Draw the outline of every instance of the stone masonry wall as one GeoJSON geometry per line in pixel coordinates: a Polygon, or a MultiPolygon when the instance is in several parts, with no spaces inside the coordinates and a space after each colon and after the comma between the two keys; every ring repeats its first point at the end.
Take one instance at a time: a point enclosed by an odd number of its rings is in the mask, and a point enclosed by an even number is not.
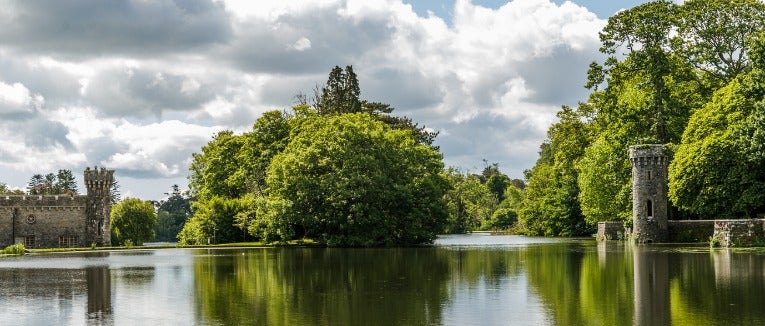
{"type": "Polygon", "coordinates": [[[695,243],[708,241],[713,234],[715,226],[714,224],[715,220],[670,220],[668,223],[669,242],[678,243],[695,243]]]}
{"type": "Polygon", "coordinates": [[[616,240],[620,239],[619,233],[623,238],[625,234],[624,226],[622,222],[598,222],[597,233],[596,239],[599,241],[610,240],[616,240]]]}
{"type": "Polygon", "coordinates": [[[720,246],[725,247],[751,246],[765,241],[765,220],[761,219],[741,219],[739,220],[714,220],[714,233],[713,238],[717,240],[720,246]]]}
{"type": "Polygon", "coordinates": [[[61,237],[65,237],[69,246],[87,246],[86,224],[87,220],[86,206],[87,202],[87,196],[70,196],[66,195],[52,196],[0,196],[0,246],[7,246],[11,244],[24,241],[25,237],[33,237],[33,247],[61,247],[61,237]]]}

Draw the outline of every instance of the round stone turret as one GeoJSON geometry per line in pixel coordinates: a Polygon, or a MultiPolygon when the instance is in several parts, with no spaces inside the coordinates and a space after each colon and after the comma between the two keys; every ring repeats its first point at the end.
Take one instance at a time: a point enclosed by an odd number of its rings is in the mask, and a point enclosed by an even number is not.
{"type": "Polygon", "coordinates": [[[110,220],[111,204],[111,188],[114,181],[114,170],[100,169],[96,167],[93,170],[88,167],[84,172],[84,182],[86,187],[88,200],[87,209],[88,220],[86,230],[89,243],[95,243],[101,246],[111,246],[110,220]]]}
{"type": "Polygon", "coordinates": [[[665,145],[651,144],[630,146],[629,150],[630,160],[632,164],[633,216],[633,239],[638,243],[659,242],[665,242],[668,238],[668,196],[667,175],[668,159],[665,145]]]}

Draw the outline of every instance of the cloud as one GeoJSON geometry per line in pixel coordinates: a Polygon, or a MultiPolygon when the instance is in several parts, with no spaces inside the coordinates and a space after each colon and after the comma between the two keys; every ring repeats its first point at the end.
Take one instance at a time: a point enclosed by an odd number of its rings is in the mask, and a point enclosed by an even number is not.
{"type": "Polygon", "coordinates": [[[29,89],[20,83],[7,84],[1,81],[0,82],[0,116],[18,115],[32,112],[44,104],[44,98],[39,95],[30,94],[29,89]]]}
{"type": "Polygon", "coordinates": [[[78,171],[88,164],[116,168],[124,184],[139,188],[123,189],[139,196],[184,180],[192,156],[220,130],[247,131],[264,111],[289,109],[299,92],[311,95],[315,85],[325,82],[331,67],[352,65],[360,80],[362,98],[391,104],[398,113],[442,133],[437,140],[448,164],[470,169],[486,158],[516,177],[531,166],[560,105],[574,105],[588,96],[583,86],[588,62],[599,59],[597,32],[606,24],[586,9],[568,1],[559,6],[547,0],[515,0],[495,9],[484,8],[466,0],[456,0],[450,25],[438,16],[420,17],[402,0],[245,1],[241,0],[146,1],[138,0],[111,2],[78,0],[61,2],[13,1],[4,4],[0,19],[6,23],[0,33],[0,181],[13,185],[26,182],[25,176],[65,167],[78,171]],[[150,189],[148,179],[160,185],[150,189]]]}
{"type": "Polygon", "coordinates": [[[154,116],[161,117],[162,113],[169,110],[190,111],[200,108],[204,103],[213,99],[216,92],[213,86],[200,82],[194,77],[175,74],[156,70],[127,67],[104,69],[88,81],[87,91],[83,95],[83,100],[92,106],[100,108],[102,113],[107,115],[121,117],[127,116],[140,117],[154,116]]]}
{"type": "Polygon", "coordinates": [[[220,3],[203,0],[175,1],[169,0],[148,1],[134,0],[114,2],[80,0],[47,2],[18,0],[4,3],[0,17],[5,23],[0,32],[0,42],[19,52],[40,54],[57,58],[85,58],[111,55],[149,58],[161,55],[181,53],[200,50],[207,46],[225,43],[232,36],[228,14],[220,3]]]}

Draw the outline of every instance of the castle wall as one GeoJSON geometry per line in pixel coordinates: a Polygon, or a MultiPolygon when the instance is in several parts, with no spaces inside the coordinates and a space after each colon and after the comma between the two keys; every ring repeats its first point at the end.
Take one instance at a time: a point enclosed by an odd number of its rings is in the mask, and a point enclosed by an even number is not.
{"type": "Polygon", "coordinates": [[[60,195],[58,196],[0,196],[0,246],[6,246],[20,242],[34,248],[53,247],[88,246],[86,230],[87,216],[86,210],[87,196],[78,196],[60,195]]]}
{"type": "Polygon", "coordinates": [[[113,175],[114,170],[85,168],[84,177],[87,195],[46,195],[8,196],[0,195],[0,246],[4,247],[17,243],[22,243],[29,248],[64,247],[85,247],[94,244],[101,246],[111,246],[110,216],[111,208],[111,189],[114,179],[113,175]]]}

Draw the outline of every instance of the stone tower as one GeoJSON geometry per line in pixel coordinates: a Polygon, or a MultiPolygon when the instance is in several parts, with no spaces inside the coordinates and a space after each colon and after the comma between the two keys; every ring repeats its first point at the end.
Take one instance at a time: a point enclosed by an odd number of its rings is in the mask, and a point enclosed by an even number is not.
{"type": "Polygon", "coordinates": [[[88,167],[84,172],[84,180],[87,191],[87,218],[86,233],[87,235],[86,244],[93,243],[100,246],[111,246],[110,214],[111,210],[111,189],[114,179],[114,170],[98,169],[96,166],[93,170],[88,167]]]}
{"type": "Polygon", "coordinates": [[[632,164],[633,216],[633,237],[635,241],[640,243],[657,242],[664,242],[668,240],[668,197],[667,174],[668,158],[665,152],[665,145],[649,144],[651,145],[636,145],[629,148],[630,160],[632,164]]]}

